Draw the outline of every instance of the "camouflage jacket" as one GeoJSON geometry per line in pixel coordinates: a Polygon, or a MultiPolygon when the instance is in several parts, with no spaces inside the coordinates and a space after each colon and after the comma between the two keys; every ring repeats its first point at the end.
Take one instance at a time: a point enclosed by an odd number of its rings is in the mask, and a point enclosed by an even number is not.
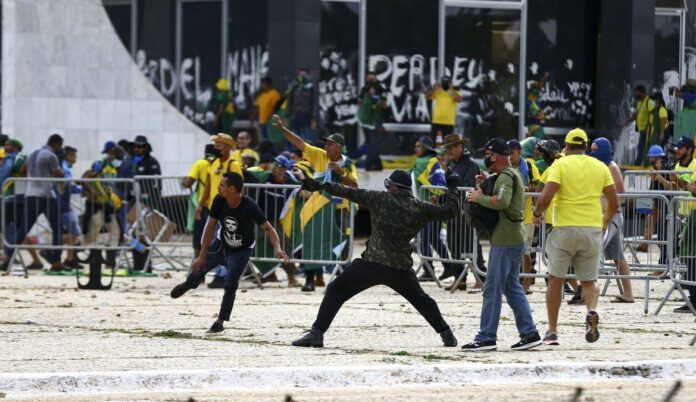
{"type": "Polygon", "coordinates": [[[366,251],[362,255],[363,259],[399,269],[411,269],[413,264],[410,241],[426,224],[433,221],[448,220],[458,215],[460,211],[457,191],[447,191],[443,205],[436,205],[415,199],[409,191],[401,191],[393,193],[385,191],[375,191],[345,187],[339,184],[331,183],[325,183],[320,187],[326,192],[335,196],[345,198],[351,201],[367,207],[370,211],[371,217],[371,235],[367,243],[366,251]]]}

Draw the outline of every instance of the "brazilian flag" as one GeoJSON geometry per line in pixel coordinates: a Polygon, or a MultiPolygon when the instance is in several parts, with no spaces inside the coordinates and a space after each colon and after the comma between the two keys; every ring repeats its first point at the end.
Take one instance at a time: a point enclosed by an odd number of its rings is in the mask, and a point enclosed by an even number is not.
{"type": "MultiPolygon", "coordinates": [[[[337,260],[340,255],[340,251],[344,240],[341,232],[340,227],[336,221],[336,209],[334,203],[332,203],[331,196],[320,192],[315,192],[309,199],[305,201],[300,213],[300,228],[302,235],[302,258],[310,260],[337,260]]],[[[307,267],[316,269],[322,266],[321,264],[307,264],[307,267]]]]}

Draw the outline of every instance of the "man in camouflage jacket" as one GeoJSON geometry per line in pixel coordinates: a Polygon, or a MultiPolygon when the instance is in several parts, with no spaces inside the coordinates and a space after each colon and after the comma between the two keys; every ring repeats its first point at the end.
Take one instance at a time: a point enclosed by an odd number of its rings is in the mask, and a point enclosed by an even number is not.
{"type": "Polygon", "coordinates": [[[371,234],[361,258],[356,259],[347,266],[344,272],[328,286],[316,320],[307,334],[292,343],[295,346],[323,347],[323,335],[344,303],[358,293],[376,285],[386,285],[407,299],[440,335],[445,346],[452,347],[457,346],[457,341],[448,325],[443,318],[435,301],[423,291],[412,268],[410,241],[428,222],[451,219],[460,212],[456,186],[459,179],[455,173],[447,173],[446,178],[448,189],[443,205],[436,205],[414,199],[411,190],[411,177],[406,171],[396,170],[385,182],[386,191],[373,191],[346,187],[335,183],[320,183],[310,178],[304,180],[302,188],[311,191],[323,191],[333,196],[342,197],[368,208],[371,214],[371,234]]]}

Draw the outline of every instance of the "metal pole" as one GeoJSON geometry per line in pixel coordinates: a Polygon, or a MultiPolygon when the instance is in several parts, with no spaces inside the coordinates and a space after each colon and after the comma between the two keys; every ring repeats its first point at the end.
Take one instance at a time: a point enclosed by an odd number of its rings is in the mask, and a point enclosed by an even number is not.
{"type": "Polygon", "coordinates": [[[439,13],[438,17],[439,21],[438,26],[438,67],[437,76],[439,80],[443,77],[445,68],[445,48],[446,44],[445,31],[445,21],[446,13],[445,0],[439,0],[439,13]]]}
{"type": "Polygon", "coordinates": [[[222,0],[221,9],[221,37],[221,70],[220,77],[226,77],[227,47],[228,49],[228,24],[229,4],[229,0],[222,0]]]}
{"type": "Polygon", "coordinates": [[[522,0],[522,7],[520,11],[520,17],[521,21],[520,26],[520,42],[519,73],[519,103],[518,136],[519,140],[525,139],[524,124],[526,97],[526,54],[527,50],[526,48],[527,26],[527,4],[526,0],[522,0]]]}

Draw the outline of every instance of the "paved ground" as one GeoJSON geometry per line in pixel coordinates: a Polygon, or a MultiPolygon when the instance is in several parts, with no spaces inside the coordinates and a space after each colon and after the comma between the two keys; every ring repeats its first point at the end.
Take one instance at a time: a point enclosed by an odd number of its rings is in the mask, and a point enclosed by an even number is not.
{"type": "MultiPolygon", "coordinates": [[[[643,314],[641,304],[610,304],[607,296],[600,301],[601,339],[595,344],[584,343],[583,306],[562,306],[560,347],[545,347],[529,352],[514,352],[508,348],[517,338],[511,309],[504,307],[499,330],[499,352],[466,355],[459,349],[443,349],[438,337],[412,307],[388,288],[374,288],[348,302],[326,335],[324,349],[302,349],[288,346],[313,320],[323,293],[303,294],[280,283],[259,289],[249,282],[241,285],[232,319],[223,335],[209,338],[204,334],[216,315],[222,291],[200,288],[177,300],[169,299],[168,291],[185,277],[181,272],[154,278],[118,278],[112,291],[77,291],[74,278],[45,276],[32,271],[30,278],[12,276],[0,277],[0,304],[3,308],[0,324],[0,373],[31,373],[289,367],[301,368],[311,366],[351,367],[366,365],[484,363],[490,364],[572,362],[626,362],[650,360],[696,359],[696,348],[688,345],[696,330],[692,316],[670,312],[681,303],[672,300],[659,316],[643,314]]],[[[279,400],[287,392],[303,400],[357,400],[472,400],[485,391],[487,400],[506,400],[512,390],[518,400],[550,400],[573,395],[573,383],[534,383],[523,386],[501,385],[425,388],[342,388],[329,391],[312,389],[276,391],[202,392],[195,395],[198,400],[279,400]]],[[[436,300],[461,343],[470,340],[477,332],[482,295],[462,292],[449,294],[428,283],[425,288],[436,300]]],[[[666,393],[672,383],[668,380],[645,382],[630,378],[619,381],[593,382],[585,394],[596,400],[655,400],[656,394],[666,393]]],[[[190,396],[184,393],[151,395],[85,395],[70,400],[121,400],[125,399],[174,400],[190,396]]],[[[546,318],[542,281],[538,281],[530,298],[535,319],[541,331],[545,330],[546,318]]],[[[657,281],[651,284],[651,308],[652,312],[670,283],[657,281]]],[[[687,376],[681,395],[694,394],[696,377],[687,376]]],[[[608,294],[616,294],[616,287],[611,287],[608,294]]]]}

